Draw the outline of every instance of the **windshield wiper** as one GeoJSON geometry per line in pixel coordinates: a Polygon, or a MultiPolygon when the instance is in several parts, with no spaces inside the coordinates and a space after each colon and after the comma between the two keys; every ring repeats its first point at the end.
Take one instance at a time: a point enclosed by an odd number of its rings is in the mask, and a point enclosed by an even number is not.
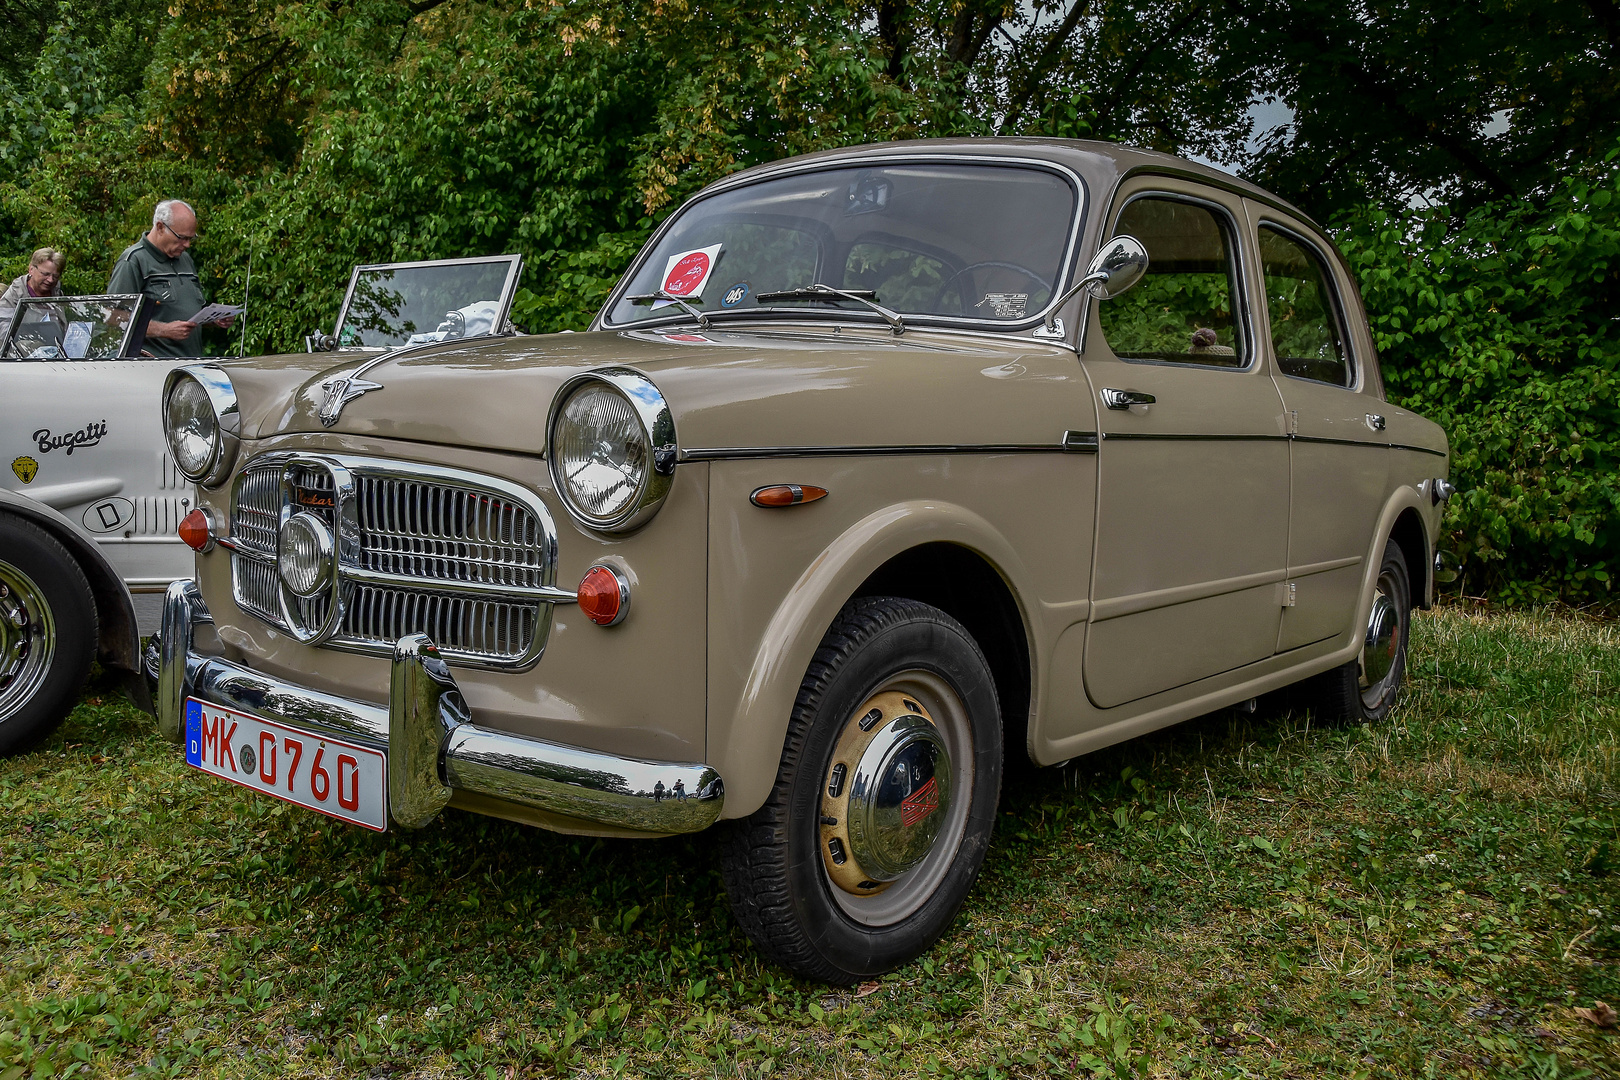
{"type": "MultiPolygon", "coordinates": [[[[650,303],[660,300],[673,302],[697,319],[700,329],[709,330],[709,318],[707,314],[688,303],[684,298],[660,289],[652,293],[624,297],[633,304],[650,303]]],[[[694,296],[693,299],[701,300],[701,296],[694,296]]]]}
{"type": "Polygon", "coordinates": [[[903,334],[905,327],[900,314],[876,302],[875,290],[840,290],[819,282],[799,288],[756,294],[756,302],[763,303],[779,300],[818,300],[826,302],[835,302],[840,299],[854,300],[866,305],[885,319],[896,336],[903,334]]]}

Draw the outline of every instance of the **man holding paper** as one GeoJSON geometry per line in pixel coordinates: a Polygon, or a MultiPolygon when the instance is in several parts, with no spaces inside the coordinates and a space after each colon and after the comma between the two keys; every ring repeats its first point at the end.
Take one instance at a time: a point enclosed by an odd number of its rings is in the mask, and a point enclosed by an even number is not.
{"type": "Polygon", "coordinates": [[[175,198],[157,203],[149,232],[119,255],[107,287],[108,294],[143,293],[152,309],[145,336],[145,348],[154,355],[164,357],[193,357],[201,354],[201,325],[208,323],[226,328],[242,309],[218,305],[204,306],[204,296],[188,249],[196,239],[198,228],[196,214],[188,204],[175,198]]]}

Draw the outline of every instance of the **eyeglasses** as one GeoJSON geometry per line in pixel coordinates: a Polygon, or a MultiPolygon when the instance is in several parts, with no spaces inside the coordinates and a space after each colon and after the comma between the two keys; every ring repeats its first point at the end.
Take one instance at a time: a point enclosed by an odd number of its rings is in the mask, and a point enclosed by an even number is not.
{"type": "Polygon", "coordinates": [[[182,234],[175,230],[167,223],[160,222],[169,233],[178,241],[184,244],[192,244],[197,238],[197,233],[187,234],[182,234]]]}

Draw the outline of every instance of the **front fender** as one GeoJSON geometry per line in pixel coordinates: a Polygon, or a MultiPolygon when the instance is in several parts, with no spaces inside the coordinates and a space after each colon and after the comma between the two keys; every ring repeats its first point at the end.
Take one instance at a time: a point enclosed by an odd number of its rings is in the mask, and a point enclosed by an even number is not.
{"type": "MultiPolygon", "coordinates": [[[[726,818],[747,816],[762,805],[775,781],[796,694],[816,650],[837,613],[873,572],[897,555],[920,545],[943,542],[958,544],[980,554],[1008,582],[1033,645],[1028,606],[1030,573],[1006,537],[983,517],[961,506],[930,500],[913,500],[883,506],[848,526],[808,562],[772,612],[752,654],[745,679],[731,701],[710,697],[709,761],[727,780],[726,818]]],[[[1031,669],[1038,667],[1037,649],[1031,648],[1031,669]]]]}
{"type": "Polygon", "coordinates": [[[84,572],[96,604],[99,630],[97,655],[103,666],[119,671],[126,692],[139,707],[151,712],[151,695],[140,662],[139,636],[134,608],[128,589],[119,575],[95,544],[86,539],[61,512],[21,493],[0,487],[0,512],[14,513],[48,532],[66,548],[84,572]]]}

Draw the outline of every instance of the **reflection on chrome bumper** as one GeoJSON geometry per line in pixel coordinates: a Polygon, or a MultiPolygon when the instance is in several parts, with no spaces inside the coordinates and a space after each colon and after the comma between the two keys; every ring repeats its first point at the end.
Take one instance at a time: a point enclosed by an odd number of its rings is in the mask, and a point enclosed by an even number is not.
{"type": "Polygon", "coordinates": [[[191,697],[309,730],[370,745],[388,754],[388,813],[401,827],[418,828],[433,820],[458,789],[545,811],[610,826],[661,834],[693,832],[716,821],[725,802],[719,773],[703,764],[650,762],[570,747],[476,726],[446,663],[426,635],[408,635],[395,644],[388,706],[375,705],[310,690],[257,673],[242,665],[195,651],[197,630],[213,623],[194,581],[176,581],[166,595],[160,639],[157,708],[160,731],[176,743],[182,738],[184,701],[191,697]]]}

